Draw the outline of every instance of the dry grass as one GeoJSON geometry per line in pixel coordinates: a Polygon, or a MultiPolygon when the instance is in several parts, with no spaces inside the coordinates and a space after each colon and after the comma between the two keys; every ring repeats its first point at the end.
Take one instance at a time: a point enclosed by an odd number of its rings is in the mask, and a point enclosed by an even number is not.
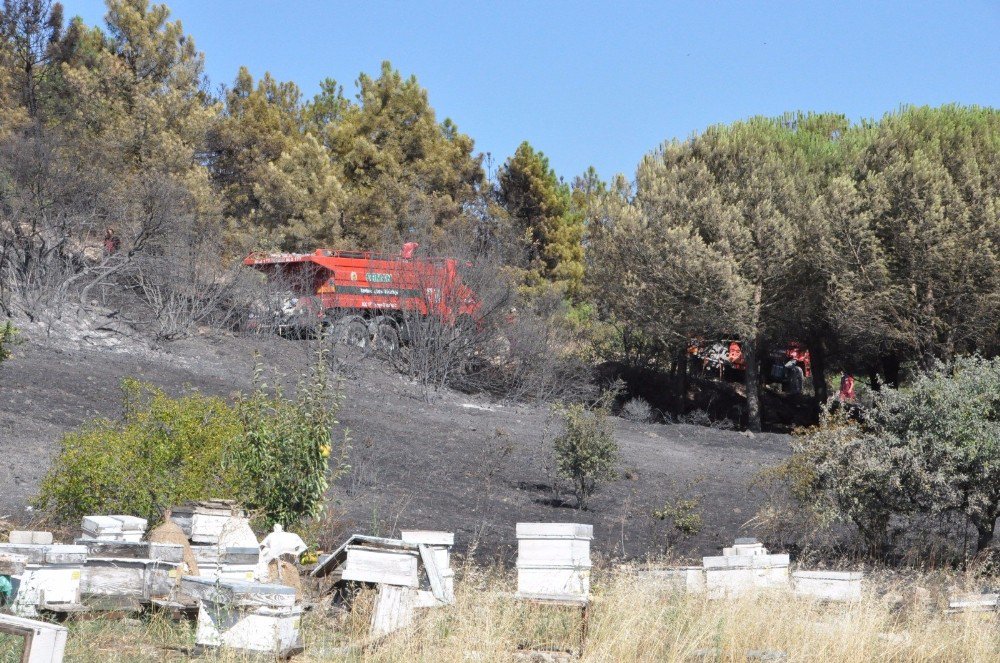
{"type": "MultiPolygon", "coordinates": [[[[945,595],[960,588],[965,579],[958,576],[918,576],[905,581],[887,579],[868,589],[864,601],[853,605],[824,604],[797,599],[786,593],[759,593],[729,600],[714,600],[644,584],[628,571],[595,573],[589,635],[581,661],[732,661],[755,660],[817,661],[996,661],[1000,656],[1000,615],[994,613],[943,614],[945,595]]],[[[323,661],[515,661],[523,647],[579,648],[578,613],[528,606],[509,597],[514,580],[509,573],[466,568],[457,586],[457,603],[452,607],[425,611],[411,629],[364,648],[373,594],[362,592],[351,613],[336,615],[317,608],[302,620],[306,652],[294,659],[300,663],[323,661]]],[[[160,620],[92,621],[72,625],[67,661],[99,662],[185,660],[194,644],[193,626],[160,620]]],[[[237,662],[251,659],[233,651],[212,651],[202,656],[203,661],[237,662]]],[[[970,588],[981,589],[982,582],[970,583],[970,588]]],[[[0,661],[8,660],[0,646],[0,661]]]]}

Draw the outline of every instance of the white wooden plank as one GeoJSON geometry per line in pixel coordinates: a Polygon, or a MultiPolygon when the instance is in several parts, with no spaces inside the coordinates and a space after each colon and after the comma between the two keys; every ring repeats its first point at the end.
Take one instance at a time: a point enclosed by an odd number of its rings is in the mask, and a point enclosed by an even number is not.
{"type": "Polygon", "coordinates": [[[407,587],[395,585],[380,585],[372,618],[370,633],[373,637],[383,637],[408,626],[412,623],[414,614],[413,606],[414,602],[412,595],[413,590],[407,587]]]}
{"type": "Polygon", "coordinates": [[[783,567],[787,567],[791,561],[788,554],[755,554],[753,555],[715,556],[703,557],[703,565],[706,570],[713,569],[763,569],[783,567]]]}
{"type": "Polygon", "coordinates": [[[400,534],[402,542],[417,544],[423,544],[437,546],[447,546],[449,547],[454,545],[454,533],[442,531],[420,530],[402,530],[400,534]]]}
{"type": "Polygon", "coordinates": [[[439,600],[443,602],[450,602],[446,592],[444,582],[437,566],[433,551],[426,545],[420,543],[419,550],[421,559],[428,577],[433,595],[439,600]]]}
{"type": "Polygon", "coordinates": [[[588,524],[570,523],[516,523],[516,535],[518,539],[525,538],[548,538],[593,540],[593,526],[588,524]]]}

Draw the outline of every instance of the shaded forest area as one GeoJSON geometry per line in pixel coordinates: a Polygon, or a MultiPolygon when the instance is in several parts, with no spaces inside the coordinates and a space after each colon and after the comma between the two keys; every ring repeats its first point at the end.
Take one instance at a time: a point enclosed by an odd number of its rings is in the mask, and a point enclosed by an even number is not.
{"type": "Polygon", "coordinates": [[[634,175],[603,181],[593,169],[568,179],[555,173],[542,152],[524,142],[494,173],[487,173],[472,139],[431,107],[427,90],[385,62],[375,75],[360,74],[349,92],[333,78],[321,82],[320,93],[307,100],[295,83],[241,71],[216,93],[204,75],[204,56],[167,7],[142,0],[108,0],[105,26],[88,26],[48,0],[4,0],[0,25],[0,306],[7,316],[42,320],[104,308],[168,341],[189,334],[199,325],[234,326],[259,293],[238,260],[252,249],[310,251],[317,247],[397,250],[402,242],[418,240],[427,253],[447,253],[492,266],[494,279],[511,290],[503,306],[537,322],[532,332],[551,340],[535,357],[555,351],[577,366],[605,366],[604,374],[633,376],[631,388],[674,416],[698,406],[699,381],[688,376],[690,339],[739,339],[746,363],[744,385],[731,394],[739,412],[722,411],[754,430],[789,401],[761,393],[760,358],[794,340],[810,348],[815,388],[808,411],[828,398],[827,385],[835,371],[851,371],[878,385],[897,385],[906,369],[923,370],[963,354],[996,355],[1000,301],[997,242],[1000,237],[1000,118],[994,109],[973,107],[904,107],[879,119],[853,123],[840,114],[800,112],[777,118],[752,118],[665,143],[642,158],[634,175]]]}

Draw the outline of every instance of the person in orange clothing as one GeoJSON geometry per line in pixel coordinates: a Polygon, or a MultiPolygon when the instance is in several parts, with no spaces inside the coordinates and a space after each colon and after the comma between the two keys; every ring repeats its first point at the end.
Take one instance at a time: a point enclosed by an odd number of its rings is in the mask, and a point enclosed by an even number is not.
{"type": "Polygon", "coordinates": [[[838,396],[839,401],[844,404],[855,402],[855,381],[852,374],[845,373],[841,380],[838,396]]]}
{"type": "Polygon", "coordinates": [[[742,349],[737,341],[733,341],[729,343],[728,358],[731,366],[736,369],[741,369],[745,368],[745,364],[742,349]]]}

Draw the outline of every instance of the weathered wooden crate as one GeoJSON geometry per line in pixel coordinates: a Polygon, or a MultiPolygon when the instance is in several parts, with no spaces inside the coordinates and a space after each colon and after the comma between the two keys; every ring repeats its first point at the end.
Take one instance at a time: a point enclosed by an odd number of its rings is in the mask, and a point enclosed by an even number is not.
{"type": "Polygon", "coordinates": [[[195,643],[204,647],[223,647],[272,654],[278,658],[286,658],[303,651],[302,640],[300,635],[302,607],[273,608],[259,607],[250,608],[207,602],[202,602],[199,608],[195,643]]]}
{"type": "Polygon", "coordinates": [[[16,555],[24,559],[24,567],[21,573],[10,578],[15,592],[11,608],[14,613],[23,617],[37,617],[39,612],[56,606],[79,605],[81,572],[87,552],[85,547],[68,545],[22,545],[6,543],[0,545],[0,555],[16,555]]]}
{"type": "Polygon", "coordinates": [[[252,581],[257,577],[259,570],[260,552],[259,548],[235,547],[225,548],[209,545],[197,545],[192,547],[201,577],[220,579],[252,581]]]}
{"type": "Polygon", "coordinates": [[[155,598],[172,596],[180,579],[183,547],[177,544],[123,541],[91,540],[82,538],[76,542],[87,548],[88,556],[81,575],[81,592],[84,602],[91,606],[105,605],[113,607],[118,599],[141,603],[155,598]]]}
{"type": "Polygon", "coordinates": [[[83,539],[89,539],[107,541],[114,541],[137,542],[141,541],[147,528],[147,519],[126,515],[91,515],[83,518],[81,527],[83,539]]]}
{"type": "Polygon", "coordinates": [[[418,570],[419,552],[414,550],[383,548],[361,545],[351,545],[346,548],[346,558],[343,565],[342,580],[402,586],[414,588],[419,587],[418,570]]]}
{"type": "Polygon", "coordinates": [[[862,582],[863,574],[859,572],[813,571],[796,571],[791,574],[791,579],[793,591],[796,595],[825,601],[840,602],[853,602],[860,601],[862,596],[862,582]]]}
{"type": "Polygon", "coordinates": [[[22,663],[62,663],[68,634],[68,628],[47,622],[37,621],[8,615],[0,614],[0,632],[22,638],[24,642],[23,648],[22,663]]]}
{"type": "Polygon", "coordinates": [[[12,576],[22,574],[27,564],[28,560],[27,556],[8,553],[0,553],[0,575],[12,576]]]}
{"type": "Polygon", "coordinates": [[[591,562],[590,557],[590,543],[593,537],[593,529],[591,525],[571,523],[518,523],[516,527],[518,542],[518,594],[527,597],[585,597],[589,595],[591,562]]]}
{"type": "Polygon", "coordinates": [[[950,614],[954,614],[968,612],[995,612],[1000,610],[1000,594],[996,593],[985,593],[983,594],[972,594],[953,596],[949,597],[949,607],[947,611],[950,614]]]}
{"type": "Polygon", "coordinates": [[[91,558],[84,567],[81,578],[81,593],[85,600],[94,597],[114,597],[134,599],[140,601],[148,601],[154,598],[168,597],[174,594],[180,579],[179,563],[166,562],[161,560],[91,558]]]}
{"type": "Polygon", "coordinates": [[[245,518],[243,512],[235,503],[221,500],[189,503],[172,509],[170,519],[180,527],[188,537],[192,543],[205,544],[217,544],[231,526],[229,521],[234,518],[245,518]]]}
{"type": "Polygon", "coordinates": [[[212,647],[228,647],[251,651],[271,653],[279,657],[287,657],[302,650],[299,632],[302,609],[294,605],[295,589],[280,585],[189,577],[183,577],[180,592],[199,601],[198,623],[196,641],[198,645],[212,647]]]}
{"type": "Polygon", "coordinates": [[[768,555],[752,555],[722,556],[703,557],[706,589],[711,597],[734,596],[751,589],[787,589],[789,580],[789,558],[788,554],[768,555]]]}

